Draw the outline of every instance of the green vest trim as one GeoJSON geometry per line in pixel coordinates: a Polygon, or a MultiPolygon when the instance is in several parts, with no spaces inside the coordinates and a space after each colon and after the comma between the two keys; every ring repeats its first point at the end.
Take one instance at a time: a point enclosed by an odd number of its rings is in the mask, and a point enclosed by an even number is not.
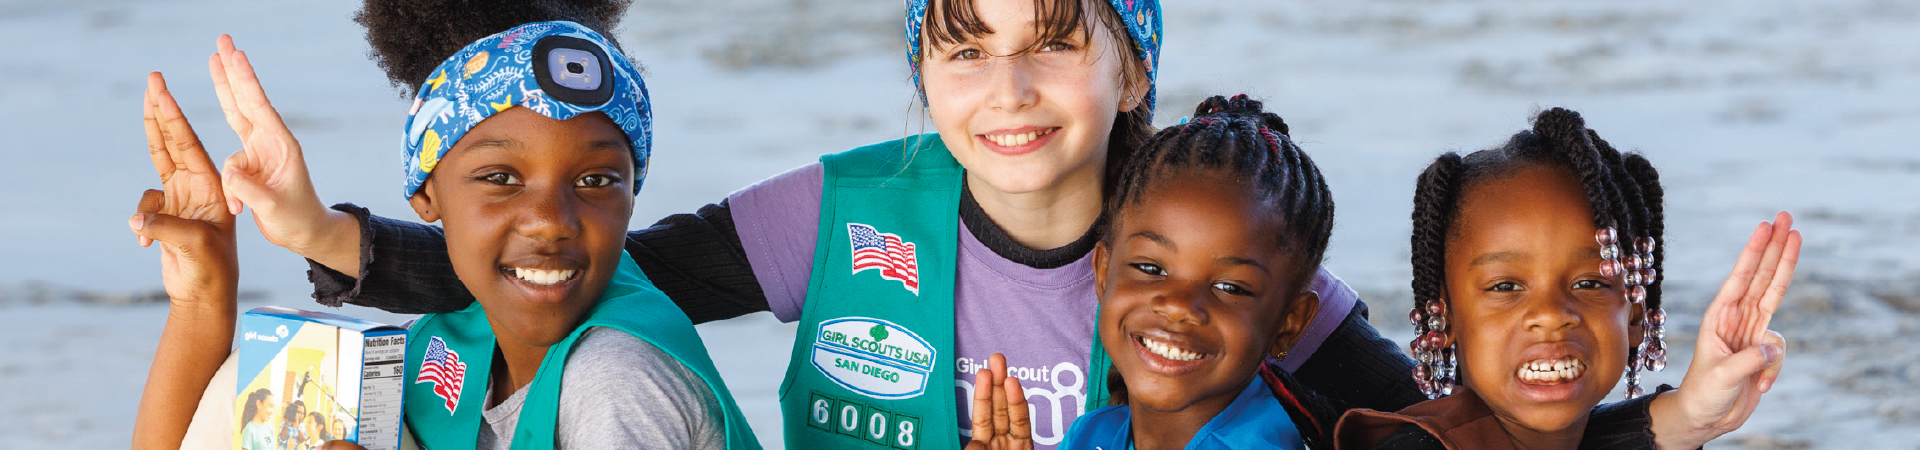
{"type": "MultiPolygon", "coordinates": [[[[606,327],[626,332],[664,351],[700,378],[715,396],[724,422],[728,450],[758,450],[760,446],[689,319],[664,294],[657,290],[624,251],[614,276],[587,318],[565,339],[549,348],[524,400],[512,440],[512,449],[552,449],[556,444],[557,416],[565,362],[580,337],[591,327],[606,327]]],[[[496,342],[485,312],[477,302],[462,312],[425,315],[409,331],[403,409],[407,427],[426,449],[475,448],[496,342]],[[435,373],[423,378],[420,372],[432,365],[435,373]],[[457,390],[457,395],[441,396],[457,390]]]]}
{"type": "MultiPolygon", "coordinates": [[[[964,172],[936,134],[927,134],[824,156],[820,228],[811,278],[780,399],[788,449],[899,449],[958,450],[960,446],[954,378],[954,295],[959,237],[959,203],[964,172]]],[[[1089,411],[1105,404],[1107,360],[1096,339],[1088,389],[1101,402],[1086,405],[1089,411]]]]}

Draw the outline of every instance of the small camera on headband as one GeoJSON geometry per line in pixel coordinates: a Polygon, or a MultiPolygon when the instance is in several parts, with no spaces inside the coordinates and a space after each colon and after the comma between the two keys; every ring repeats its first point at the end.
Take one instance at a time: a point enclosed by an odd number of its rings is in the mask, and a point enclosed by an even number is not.
{"type": "Polygon", "coordinates": [[[537,82],[549,97],[559,101],[586,106],[595,106],[606,103],[613,95],[612,67],[607,55],[600,46],[590,41],[566,36],[547,36],[536,42],[533,48],[533,66],[537,82]]]}

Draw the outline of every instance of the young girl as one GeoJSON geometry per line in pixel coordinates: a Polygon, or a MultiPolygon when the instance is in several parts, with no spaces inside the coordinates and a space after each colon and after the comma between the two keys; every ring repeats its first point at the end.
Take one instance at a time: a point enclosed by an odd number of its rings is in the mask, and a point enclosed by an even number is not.
{"type": "MultiPolygon", "coordinates": [[[[1665,327],[1667,316],[1661,306],[1661,262],[1664,258],[1662,193],[1656,170],[1639,153],[1622,155],[1587,127],[1577,112],[1556,108],[1536,116],[1533,129],[1516,134],[1504,147],[1466,155],[1445,154],[1423,173],[1416,187],[1413,245],[1415,308],[1411,316],[1421,334],[1412,345],[1420,364],[1412,373],[1427,394],[1440,397],[1391,414],[1357,409],[1340,421],[1337,435],[1342,448],[1575,448],[1591,428],[1592,410],[1625,375],[1628,398],[1640,397],[1639,370],[1660,370],[1666,366],[1665,327]]],[[[1726,368],[1748,375],[1778,359],[1779,336],[1766,331],[1767,322],[1790,282],[1801,239],[1784,212],[1775,224],[1758,228],[1732,277],[1708,310],[1690,376],[1726,368]]],[[[1735,425],[1751,413],[1757,398],[1735,407],[1735,425]]]]}
{"type": "MultiPolygon", "coordinates": [[[[444,58],[418,90],[405,133],[406,194],[423,220],[445,222],[452,265],[479,306],[426,316],[409,326],[405,422],[412,438],[426,448],[759,448],[690,324],[624,255],[620,244],[650,152],[650,116],[645,89],[632,62],[598,32],[572,21],[531,22],[481,37],[444,58]]],[[[232,233],[209,237],[207,224],[230,224],[231,216],[204,211],[225,201],[219,196],[179,196],[143,203],[132,228],[182,254],[208,254],[208,247],[232,249],[232,233]],[[202,214],[195,233],[169,235],[163,223],[182,224],[181,210],[202,214]]],[[[174,106],[165,111],[179,132],[153,143],[163,180],[192,177],[164,161],[184,161],[199,179],[183,187],[219,189],[208,161],[174,106]]],[[[221,83],[223,106],[252,110],[255,118],[272,114],[246,57],[222,37],[222,52],[211,61],[217,80],[243,80],[238,84],[221,83]]],[[[181,298],[211,292],[231,331],[232,281],[180,280],[169,270],[169,288],[184,282],[181,298]]],[[[234,274],[231,257],[172,262],[200,272],[234,274]]],[[[143,399],[142,418],[174,408],[177,393],[157,393],[143,399]]],[[[170,353],[166,336],[157,361],[183,356],[199,362],[226,345],[170,353]]],[[[288,420],[317,437],[320,417],[289,408],[288,420]]],[[[154,371],[172,386],[187,385],[178,371],[154,371]]],[[[160,433],[145,429],[137,441],[165,446],[160,433]]],[[[305,446],[311,437],[283,437],[282,446],[305,446]]],[[[409,55],[387,55],[388,62],[410,63],[409,55]]],[[[412,22],[412,33],[436,25],[412,22]]]]}
{"type": "MultiPolygon", "coordinates": [[[[1095,301],[1090,260],[1109,174],[1150,133],[1153,82],[1161,40],[1159,4],[1151,0],[915,0],[907,2],[908,61],[938,134],[912,137],[836,154],[734,193],[725,200],[629,234],[626,246],[638,265],[697,323],[768,310],[784,321],[801,321],[781,396],[788,443],[791,448],[955,447],[965,439],[970,396],[976,388],[967,378],[997,352],[1023,362],[1009,371],[1031,383],[1037,417],[1033,435],[1043,449],[1056,445],[1081,412],[1106,404],[1107,362],[1093,338],[1095,301]]],[[[464,297],[420,294],[461,291],[439,231],[427,226],[378,218],[351,204],[324,209],[303,172],[280,170],[299,159],[298,143],[277,121],[257,117],[239,131],[251,145],[228,161],[235,210],[250,203],[267,239],[312,259],[317,300],[333,306],[345,300],[398,312],[445,312],[467,307],[464,297]]],[[[1367,324],[1365,304],[1329,272],[1319,271],[1312,286],[1324,304],[1283,364],[1307,385],[1362,406],[1393,410],[1421,399],[1411,380],[1392,375],[1410,370],[1413,364],[1367,324]]],[[[1661,436],[1702,443],[1711,434],[1685,429],[1661,436]]],[[[394,77],[402,84],[419,83],[424,71],[394,77]]],[[[1696,409],[1685,409],[1685,423],[1697,423],[1696,409]]]]}
{"type": "MultiPolygon", "coordinates": [[[[1115,384],[1116,405],[1096,410],[1075,423],[1063,448],[1221,449],[1228,448],[1298,448],[1325,435],[1317,419],[1284,382],[1271,385],[1260,375],[1266,358],[1285,359],[1319,308],[1320,300],[1310,287],[1333,228],[1334,200],[1315,164],[1289,137],[1286,123],[1243,95],[1232,98],[1212,97],[1199,106],[1192,121],[1165,130],[1147,143],[1119,174],[1108,208],[1109,226],[1093,256],[1101,305],[1098,335],[1124,382],[1115,384]]],[[[1266,371],[1284,381],[1284,372],[1266,371]]]]}

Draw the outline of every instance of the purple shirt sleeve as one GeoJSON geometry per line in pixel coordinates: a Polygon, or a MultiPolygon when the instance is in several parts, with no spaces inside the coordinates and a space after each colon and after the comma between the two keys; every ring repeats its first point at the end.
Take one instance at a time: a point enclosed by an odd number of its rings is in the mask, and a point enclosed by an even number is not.
{"type": "Polygon", "coordinates": [[[793,322],[799,320],[809,284],[815,255],[824,174],[822,164],[813,163],[779,174],[733,193],[728,199],[738,234],[755,277],[759,282],[770,310],[783,322],[793,322]]]}
{"type": "Polygon", "coordinates": [[[1332,334],[1352,311],[1359,295],[1340,279],[1322,266],[1316,274],[1310,288],[1320,299],[1321,303],[1317,313],[1303,334],[1290,350],[1290,356],[1282,362],[1282,367],[1289,372],[1294,372],[1309,359],[1328,336],[1332,334]]]}

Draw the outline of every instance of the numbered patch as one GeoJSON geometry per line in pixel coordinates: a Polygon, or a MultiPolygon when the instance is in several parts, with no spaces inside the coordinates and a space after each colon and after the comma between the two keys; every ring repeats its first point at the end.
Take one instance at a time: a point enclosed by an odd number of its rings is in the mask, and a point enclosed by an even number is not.
{"type": "Polygon", "coordinates": [[[918,449],[921,418],[896,413],[855,401],[841,399],[814,392],[809,397],[808,426],[825,431],[867,441],[875,445],[907,450],[918,449]]]}

